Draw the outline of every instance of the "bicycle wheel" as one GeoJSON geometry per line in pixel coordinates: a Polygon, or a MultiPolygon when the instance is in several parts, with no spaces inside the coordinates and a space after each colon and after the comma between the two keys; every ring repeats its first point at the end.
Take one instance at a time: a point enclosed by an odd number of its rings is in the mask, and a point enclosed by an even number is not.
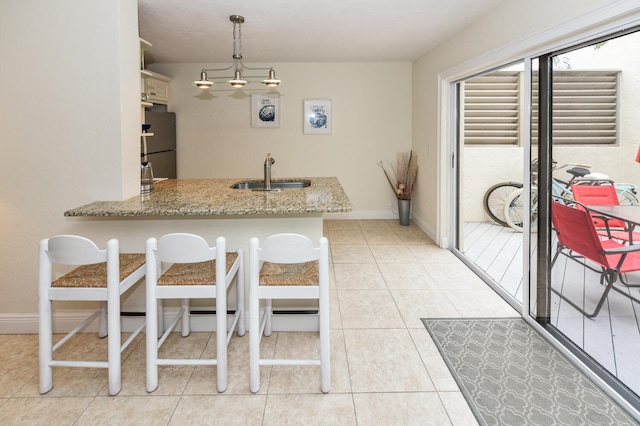
{"type": "MultiPolygon", "coordinates": [[[[525,205],[525,197],[522,196],[524,192],[524,188],[520,188],[509,195],[505,201],[503,216],[508,226],[519,232],[523,232],[525,205]]],[[[532,205],[530,217],[530,222],[531,232],[537,232],[537,226],[538,200],[538,193],[534,189],[531,193],[531,203],[532,205]]]]}
{"type": "Polygon", "coordinates": [[[640,204],[640,203],[637,197],[630,189],[626,188],[620,188],[616,186],[617,191],[620,205],[636,205],[640,204]]]}
{"type": "Polygon", "coordinates": [[[495,222],[503,226],[508,226],[507,222],[504,219],[504,207],[506,198],[514,191],[522,187],[522,184],[517,182],[502,182],[492,186],[486,192],[483,201],[483,205],[486,212],[495,222]]]}

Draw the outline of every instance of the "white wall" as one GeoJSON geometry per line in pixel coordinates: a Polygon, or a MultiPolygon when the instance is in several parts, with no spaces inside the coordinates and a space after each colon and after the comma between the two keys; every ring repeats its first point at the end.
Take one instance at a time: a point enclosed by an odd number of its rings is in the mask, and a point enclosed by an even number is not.
{"type": "Polygon", "coordinates": [[[150,69],[172,77],[170,111],[176,112],[178,140],[178,178],[232,177],[245,178],[262,178],[265,154],[269,151],[276,160],[272,168],[272,178],[303,176],[337,176],[354,206],[357,217],[392,217],[389,202],[395,198],[377,164],[381,160],[393,160],[397,151],[409,151],[411,143],[411,63],[386,63],[272,63],[283,83],[272,91],[280,94],[281,113],[280,128],[252,128],[250,118],[251,94],[269,92],[268,88],[258,83],[250,84],[240,92],[223,83],[217,84],[208,92],[203,92],[191,84],[203,67],[218,68],[225,64],[151,64],[150,69]],[[332,135],[303,135],[303,103],[305,99],[332,99],[332,135]]]}
{"type": "Polygon", "coordinates": [[[0,319],[17,314],[30,315],[37,312],[37,248],[39,239],[53,234],[77,232],[77,224],[62,217],[65,210],[99,199],[122,199],[138,193],[139,184],[139,51],[137,25],[137,5],[135,1],[121,0],[104,2],[79,0],[59,2],[9,0],[0,2],[0,51],[2,55],[0,70],[0,142],[2,149],[0,160],[0,245],[0,319]]]}

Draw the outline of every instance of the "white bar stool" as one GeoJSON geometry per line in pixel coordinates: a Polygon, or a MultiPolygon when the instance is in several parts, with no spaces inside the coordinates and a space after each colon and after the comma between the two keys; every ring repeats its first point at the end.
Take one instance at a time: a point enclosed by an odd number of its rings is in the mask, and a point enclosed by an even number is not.
{"type": "Polygon", "coordinates": [[[121,388],[121,353],[145,327],[144,323],[138,327],[125,343],[121,345],[120,300],[122,296],[145,276],[145,254],[119,254],[119,244],[115,238],[108,241],[106,250],[100,250],[90,239],[72,235],[63,235],[41,240],[39,247],[39,365],[40,393],[45,394],[53,388],[53,367],[108,368],[109,395],[117,395],[121,388]],[[108,336],[108,361],[86,361],[53,359],[53,353],[74,335],[83,330],[99,315],[100,320],[99,337],[108,336]],[[52,301],[100,301],[100,308],[84,320],[80,325],[70,332],[53,346],[53,330],[52,301]],[[52,280],[52,264],[79,266],[57,280],[52,280]]]}
{"type": "Polygon", "coordinates": [[[158,240],[151,238],[147,240],[146,258],[147,264],[146,294],[147,336],[146,344],[147,356],[147,392],[153,392],[158,386],[158,366],[175,365],[217,365],[217,390],[223,393],[227,387],[227,347],[236,327],[238,336],[245,335],[244,310],[244,286],[243,253],[241,248],[233,253],[226,253],[226,242],[224,237],[217,238],[215,247],[210,247],[204,239],[197,235],[182,233],[166,234],[158,240]],[[216,337],[217,341],[216,358],[204,359],[158,358],[158,350],[180,321],[182,337],[190,335],[190,299],[212,299],[216,298],[216,337]],[[158,311],[163,299],[182,299],[182,307],[166,330],[159,324],[158,311]],[[227,292],[236,277],[237,308],[230,326],[227,326],[227,292]],[[158,341],[159,329],[162,335],[158,341]]]}
{"type": "Polygon", "coordinates": [[[296,234],[277,234],[268,237],[260,249],[258,238],[251,238],[249,256],[250,268],[250,389],[252,393],[258,392],[260,387],[260,365],[319,365],[321,372],[321,391],[327,393],[330,389],[330,345],[328,255],[328,240],[324,237],[320,238],[318,249],[307,236],[296,234]],[[272,299],[318,299],[319,308],[318,313],[319,320],[320,350],[319,358],[309,359],[265,359],[260,357],[260,342],[263,335],[271,336],[272,299]],[[260,302],[262,298],[266,300],[262,320],[260,317],[260,302]]]}

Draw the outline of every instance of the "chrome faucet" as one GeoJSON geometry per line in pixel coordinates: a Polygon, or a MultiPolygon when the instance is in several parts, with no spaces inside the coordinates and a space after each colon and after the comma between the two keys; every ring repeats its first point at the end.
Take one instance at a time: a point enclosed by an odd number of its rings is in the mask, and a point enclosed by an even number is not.
{"type": "Polygon", "coordinates": [[[271,165],[275,163],[275,159],[271,158],[271,154],[267,152],[267,154],[264,165],[264,190],[267,191],[271,191],[271,165]]]}

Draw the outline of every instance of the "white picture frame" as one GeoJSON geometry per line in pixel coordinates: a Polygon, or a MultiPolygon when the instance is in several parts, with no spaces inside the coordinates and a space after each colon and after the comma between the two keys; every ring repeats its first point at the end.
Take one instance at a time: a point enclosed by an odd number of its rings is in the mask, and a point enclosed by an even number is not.
{"type": "Polygon", "coordinates": [[[310,99],[308,100],[304,100],[303,117],[303,130],[304,134],[332,134],[332,101],[325,99],[310,99]]]}
{"type": "Polygon", "coordinates": [[[251,127],[256,128],[280,128],[280,107],[279,94],[275,93],[260,93],[251,95],[251,127]]]}

